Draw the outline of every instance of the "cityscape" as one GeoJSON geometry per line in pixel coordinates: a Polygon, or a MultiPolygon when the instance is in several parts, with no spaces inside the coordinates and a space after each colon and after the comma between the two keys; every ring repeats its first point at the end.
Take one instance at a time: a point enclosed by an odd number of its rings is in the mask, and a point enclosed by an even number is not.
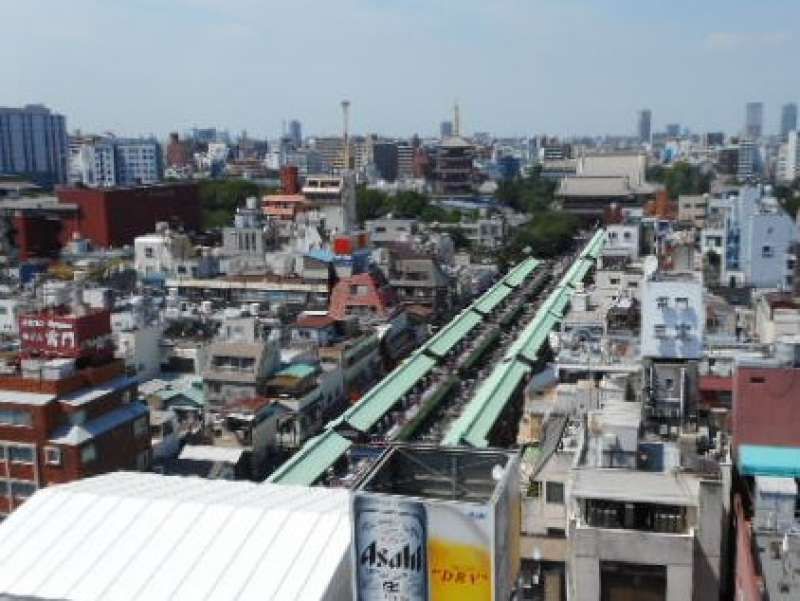
{"type": "MultiPolygon", "coordinates": [[[[420,73],[420,100],[385,89],[381,131],[375,131],[377,92],[385,75],[366,66],[396,51],[375,46],[370,57],[340,53],[341,68],[365,69],[357,86],[346,73],[295,103],[242,90],[266,117],[253,119],[236,98],[211,111],[227,76],[212,80],[217,57],[190,63],[169,55],[152,77],[125,70],[127,62],[92,74],[93,57],[70,75],[88,88],[67,94],[57,75],[24,78],[11,66],[0,94],[0,600],[597,601],[800,601],[800,187],[799,88],[766,84],[743,58],[738,89],[721,107],[718,92],[663,78],[675,90],[598,90],[594,125],[588,127],[566,91],[560,113],[548,87],[526,125],[512,97],[505,123],[501,97],[488,115],[487,85],[464,86],[457,53],[471,25],[470,39],[491,57],[500,43],[475,16],[465,7],[366,9],[365,28],[389,10],[387,43],[417,15],[421,48],[451,50],[431,58],[431,66],[454,66],[452,92],[428,101],[436,87],[420,73]],[[195,69],[206,70],[208,99],[198,87],[195,107],[160,87],[165,70],[181,83],[195,69]],[[126,72],[131,105],[108,106],[90,86],[116,84],[126,72]],[[164,110],[147,121],[133,103],[163,102],[164,110]]],[[[232,62],[250,60],[245,16],[299,10],[188,0],[164,3],[159,31],[174,24],[176,47],[187,30],[203,36],[205,18],[224,26],[215,46],[232,62]]],[[[791,52],[791,34],[703,31],[707,52],[791,52]]],[[[542,26],[572,12],[577,37],[603,2],[594,0],[566,8],[540,3],[542,26]]],[[[321,72],[301,64],[304,51],[334,52],[312,36],[278,61],[302,81],[321,72]]],[[[97,43],[84,28],[62,37],[46,24],[40,32],[68,54],[97,43]]],[[[647,32],[646,9],[623,2],[616,31],[647,32]]],[[[537,10],[508,5],[481,8],[480,18],[507,25],[537,10]]],[[[585,39],[546,54],[566,70],[585,39]]],[[[44,6],[37,0],[7,13],[23,21],[44,6]]],[[[327,5],[308,20],[311,33],[333,14],[327,5]]],[[[130,8],[134,34],[153,7],[130,8]]],[[[12,50],[11,63],[38,64],[33,52],[12,50]]],[[[346,2],[339,17],[357,19],[361,2],[346,2]]],[[[609,83],[636,75],[601,66],[609,83]]],[[[118,9],[105,6],[89,22],[101,22],[118,9]]],[[[738,19],[758,12],[733,5],[738,19]]],[[[681,67],[698,74],[712,62],[681,67]]],[[[287,33],[263,31],[283,44],[287,33]]]]}

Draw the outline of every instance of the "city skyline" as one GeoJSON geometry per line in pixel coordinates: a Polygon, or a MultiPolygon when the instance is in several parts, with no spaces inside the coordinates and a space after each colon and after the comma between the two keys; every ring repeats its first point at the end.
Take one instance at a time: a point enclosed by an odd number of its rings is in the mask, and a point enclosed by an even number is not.
{"type": "Polygon", "coordinates": [[[0,67],[6,90],[0,101],[5,107],[40,102],[67,117],[69,130],[159,135],[210,125],[261,137],[278,135],[284,119],[299,118],[306,133],[337,134],[341,130],[340,99],[352,100],[352,132],[394,135],[435,134],[441,121],[449,118],[454,98],[461,103],[465,133],[488,131],[501,135],[546,133],[560,135],[635,134],[635,112],[644,105],[652,110],[654,132],[675,121],[695,131],[723,130],[734,135],[742,128],[742,106],[754,98],[765,103],[765,134],[778,133],[781,105],[800,99],[800,88],[790,77],[799,39],[779,24],[797,21],[800,9],[777,1],[759,3],[757,14],[751,4],[711,1],[698,8],[683,1],[662,7],[607,0],[523,3],[514,1],[488,6],[470,0],[457,4],[412,2],[400,7],[368,1],[276,3],[176,0],[167,4],[146,0],[134,10],[81,0],[65,6],[36,0],[8,5],[4,10],[15,22],[37,22],[37,27],[11,31],[0,43],[0,51],[15,58],[0,67]],[[777,24],[771,28],[755,27],[753,22],[777,24]]]}

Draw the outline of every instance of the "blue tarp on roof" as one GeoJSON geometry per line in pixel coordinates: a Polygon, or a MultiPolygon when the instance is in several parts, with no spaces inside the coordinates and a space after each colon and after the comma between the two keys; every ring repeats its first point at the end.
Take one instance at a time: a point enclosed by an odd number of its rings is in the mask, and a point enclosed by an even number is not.
{"type": "Polygon", "coordinates": [[[739,470],[743,475],[760,476],[771,476],[800,478],[800,447],[786,447],[759,445],[741,445],[738,450],[739,460],[739,470]]]}

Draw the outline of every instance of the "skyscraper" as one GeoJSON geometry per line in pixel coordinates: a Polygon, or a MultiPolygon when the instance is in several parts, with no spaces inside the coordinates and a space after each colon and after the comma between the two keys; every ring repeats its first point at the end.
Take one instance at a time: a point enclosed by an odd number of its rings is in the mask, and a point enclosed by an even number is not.
{"type": "Polygon", "coordinates": [[[302,136],[302,129],[301,122],[295,119],[290,121],[289,126],[289,137],[295,148],[298,148],[302,146],[303,139],[302,136]]]}
{"type": "Polygon", "coordinates": [[[780,134],[783,141],[787,141],[789,132],[797,129],[798,108],[796,103],[788,103],[782,106],[781,115],[780,134]]]}
{"type": "Polygon", "coordinates": [[[22,108],[8,108],[0,107],[0,174],[23,174],[41,184],[48,185],[65,182],[67,173],[68,147],[65,119],[63,115],[53,113],[43,105],[27,105],[22,108]]]}
{"type": "Polygon", "coordinates": [[[763,131],[763,109],[764,107],[762,102],[748,102],[746,105],[745,136],[754,140],[761,138],[763,131]]]}
{"type": "Polygon", "coordinates": [[[453,136],[453,122],[448,120],[441,122],[440,127],[440,139],[448,138],[453,136]]]}
{"type": "Polygon", "coordinates": [[[649,143],[651,140],[651,129],[652,113],[650,109],[644,109],[638,112],[638,131],[639,141],[642,143],[649,143]]]}

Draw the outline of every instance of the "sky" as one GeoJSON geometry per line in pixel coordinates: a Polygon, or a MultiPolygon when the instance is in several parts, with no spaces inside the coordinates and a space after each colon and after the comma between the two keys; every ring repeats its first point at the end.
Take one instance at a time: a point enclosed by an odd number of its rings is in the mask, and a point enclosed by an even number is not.
{"type": "Polygon", "coordinates": [[[351,100],[351,131],[389,135],[437,135],[440,121],[450,118],[454,101],[460,102],[463,132],[488,131],[495,135],[634,134],[638,108],[652,109],[654,131],[676,122],[695,131],[739,132],[744,122],[744,104],[752,99],[765,102],[765,131],[777,131],[781,103],[800,100],[798,71],[800,2],[793,0],[437,0],[0,0],[0,107],[40,102],[67,116],[68,130],[126,135],[156,134],[213,126],[258,137],[278,137],[285,119],[300,119],[306,136],[341,132],[341,99],[351,100]]]}

